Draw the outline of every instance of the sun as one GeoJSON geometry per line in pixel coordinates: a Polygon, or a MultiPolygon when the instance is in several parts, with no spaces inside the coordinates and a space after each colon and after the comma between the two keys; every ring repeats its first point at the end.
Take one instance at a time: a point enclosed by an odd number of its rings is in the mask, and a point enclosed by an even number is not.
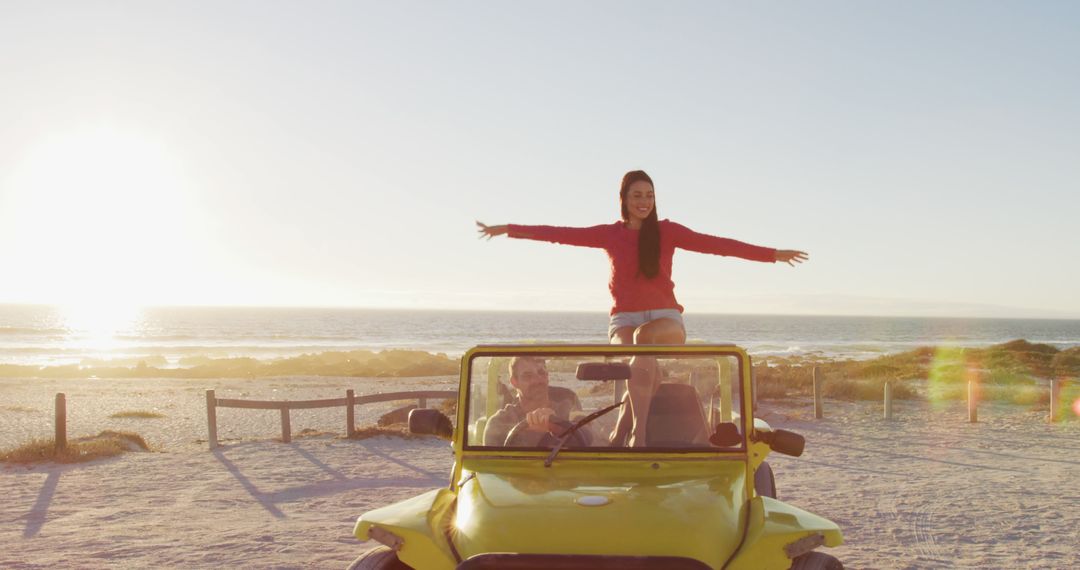
{"type": "Polygon", "coordinates": [[[69,131],[41,139],[28,146],[7,185],[9,190],[2,241],[18,243],[8,262],[27,286],[35,288],[35,297],[47,302],[80,307],[130,307],[155,297],[169,270],[191,253],[186,243],[193,232],[193,205],[184,190],[183,168],[164,143],[142,133],[101,125],[69,131]]]}
{"type": "Polygon", "coordinates": [[[66,329],[79,338],[79,348],[105,352],[119,347],[123,344],[117,339],[117,335],[126,331],[130,332],[138,319],[139,309],[134,304],[94,304],[65,306],[61,307],[66,329]]]}

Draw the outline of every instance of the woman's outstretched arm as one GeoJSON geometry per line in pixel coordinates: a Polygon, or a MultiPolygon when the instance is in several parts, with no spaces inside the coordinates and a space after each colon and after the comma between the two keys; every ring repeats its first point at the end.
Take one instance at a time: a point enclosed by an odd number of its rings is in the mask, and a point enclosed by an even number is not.
{"type": "Polygon", "coordinates": [[[478,221],[475,222],[478,227],[479,237],[490,239],[494,237],[508,233],[508,225],[501,225],[489,226],[478,221]]]}
{"type": "Polygon", "coordinates": [[[508,224],[489,226],[481,222],[476,221],[480,238],[490,238],[505,234],[512,238],[526,239],[586,247],[605,247],[610,235],[612,225],[602,225],[582,228],[553,226],[508,224]]]}
{"type": "Polygon", "coordinates": [[[663,228],[670,228],[674,245],[681,248],[702,253],[738,257],[749,260],[763,262],[783,262],[793,266],[808,260],[808,253],[798,250],[781,250],[749,244],[741,241],[699,233],[674,222],[668,222],[663,228]]]}
{"type": "Polygon", "coordinates": [[[801,263],[808,260],[809,255],[805,252],[797,250],[776,250],[775,255],[775,260],[778,262],[782,262],[787,263],[792,266],[796,264],[801,263]]]}

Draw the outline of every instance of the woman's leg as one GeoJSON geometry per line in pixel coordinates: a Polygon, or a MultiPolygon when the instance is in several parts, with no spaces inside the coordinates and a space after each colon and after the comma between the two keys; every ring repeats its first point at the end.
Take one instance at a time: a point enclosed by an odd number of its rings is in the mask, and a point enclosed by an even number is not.
{"type": "MultiPolygon", "coordinates": [[[[646,426],[652,398],[656,391],[660,382],[655,357],[633,357],[630,362],[632,373],[628,385],[628,393],[633,416],[633,426],[629,442],[629,446],[644,446],[646,441],[646,426]]],[[[634,344],[685,344],[685,332],[680,322],[671,319],[661,318],[641,325],[633,333],[634,344]]]]}
{"type": "MultiPolygon", "coordinates": [[[[632,431],[632,422],[633,415],[630,404],[625,404],[620,408],[614,430],[610,435],[609,439],[613,445],[620,446],[625,445],[629,435],[632,431]]],[[[631,326],[616,328],[611,335],[610,344],[633,344],[634,338],[635,328],[631,326]]],[[[616,384],[614,396],[620,398],[625,402],[627,399],[626,389],[620,395],[620,386],[616,384]]]]}
{"type": "Polygon", "coordinates": [[[610,340],[610,344],[634,344],[635,328],[631,326],[617,328],[612,334],[610,340]]]}

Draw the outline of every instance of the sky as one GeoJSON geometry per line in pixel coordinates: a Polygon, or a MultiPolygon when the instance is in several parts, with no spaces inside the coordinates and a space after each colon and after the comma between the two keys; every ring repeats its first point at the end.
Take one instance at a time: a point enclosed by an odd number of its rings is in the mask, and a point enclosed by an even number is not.
{"type": "Polygon", "coordinates": [[[810,253],[810,261],[795,268],[685,252],[675,254],[676,295],[689,312],[1080,318],[1080,159],[1080,5],[1068,2],[296,2],[6,2],[0,12],[0,302],[93,305],[222,305],[608,311],[608,262],[603,251],[510,239],[478,240],[473,222],[586,226],[617,221],[619,180],[627,170],[645,169],[655,181],[658,213],[701,232],[810,253]]]}

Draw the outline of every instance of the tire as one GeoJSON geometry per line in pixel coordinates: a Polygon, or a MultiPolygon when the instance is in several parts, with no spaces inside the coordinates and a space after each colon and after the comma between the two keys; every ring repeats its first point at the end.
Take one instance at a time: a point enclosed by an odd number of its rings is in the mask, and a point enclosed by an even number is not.
{"type": "Polygon", "coordinates": [[[794,560],[790,570],[843,570],[843,565],[840,560],[832,556],[819,552],[811,552],[798,557],[794,560]]]}
{"type": "Polygon", "coordinates": [[[759,496],[766,496],[774,499],[778,498],[775,482],[774,474],[768,462],[763,462],[755,472],[754,481],[755,490],[759,496]]]}
{"type": "Polygon", "coordinates": [[[365,552],[361,555],[347,567],[347,570],[409,570],[410,567],[399,561],[395,551],[385,546],[379,546],[365,552]]]}

